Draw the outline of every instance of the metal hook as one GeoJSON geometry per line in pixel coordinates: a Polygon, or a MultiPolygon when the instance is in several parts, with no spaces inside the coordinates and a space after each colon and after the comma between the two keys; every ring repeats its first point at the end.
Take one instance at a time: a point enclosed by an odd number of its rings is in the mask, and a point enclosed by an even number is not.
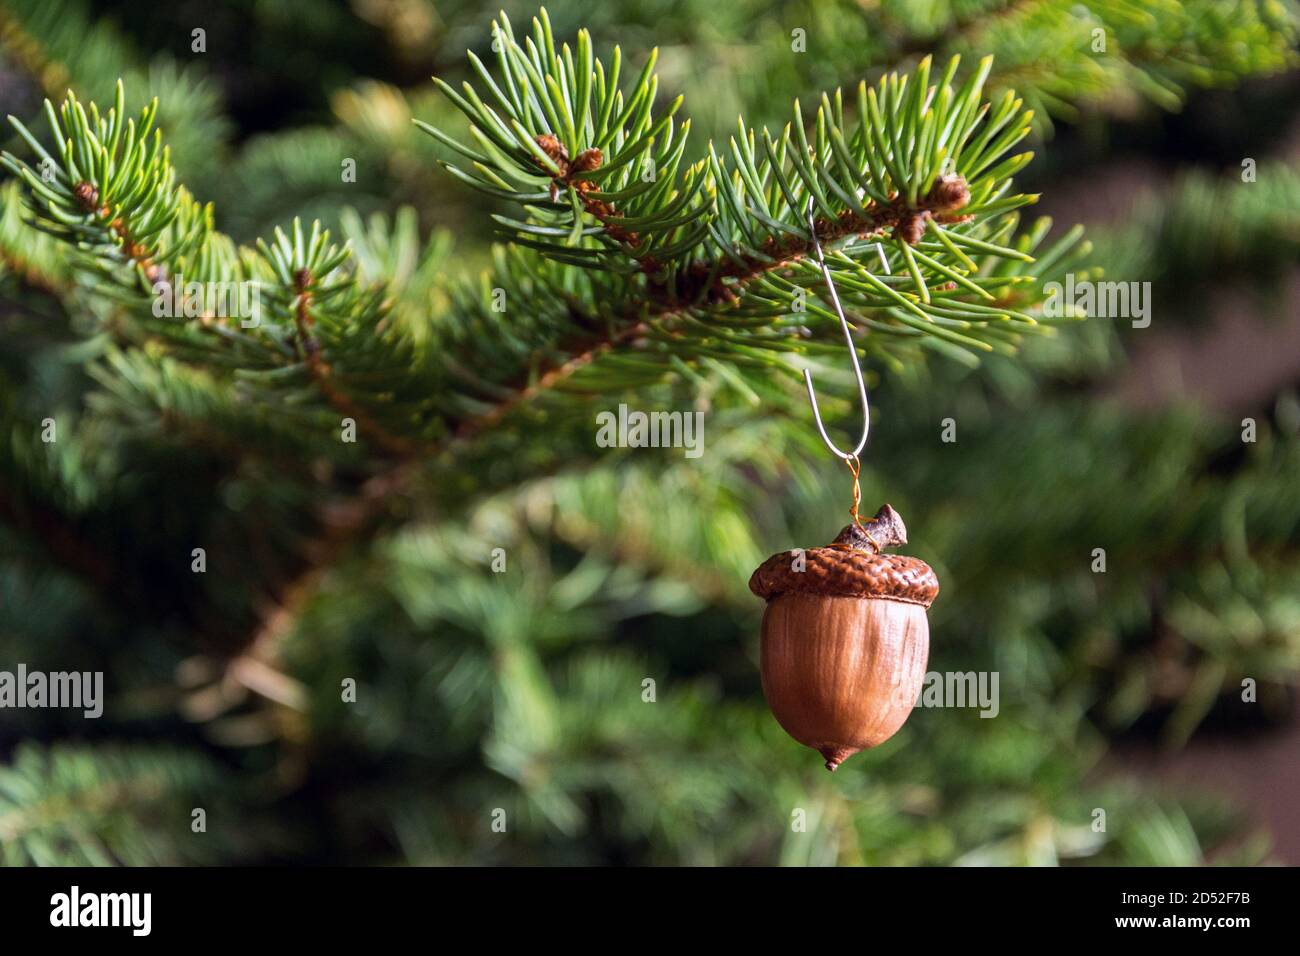
{"type": "Polygon", "coordinates": [[[806,212],[812,242],[822,274],[840,323],[849,351],[857,384],[863,412],[863,427],[860,440],[852,453],[847,453],[836,447],[829,437],[820,415],[810,369],[804,369],[804,377],[815,423],[823,441],[831,452],[842,459],[851,462],[861,453],[867,441],[870,423],[869,405],[865,383],[857,355],[852,333],[824,258],[823,251],[817,237],[813,212],[813,199],[810,195],[806,212]]]}

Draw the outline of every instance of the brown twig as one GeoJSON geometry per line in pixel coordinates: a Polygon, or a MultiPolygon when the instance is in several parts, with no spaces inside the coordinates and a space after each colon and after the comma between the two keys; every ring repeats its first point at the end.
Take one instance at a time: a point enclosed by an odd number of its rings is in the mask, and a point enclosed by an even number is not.
{"type": "Polygon", "coordinates": [[[405,459],[419,451],[419,446],[384,429],[367,411],[334,385],[331,365],[322,358],[319,342],[310,331],[315,324],[311,312],[313,277],[307,269],[300,269],[294,276],[294,284],[297,297],[294,318],[297,344],[305,362],[309,374],[332,407],[346,418],[351,418],[364,435],[395,456],[405,459]]]}
{"type": "MultiPolygon", "coordinates": [[[[641,245],[641,237],[634,231],[626,229],[619,221],[619,213],[612,203],[595,198],[592,193],[599,191],[599,185],[592,181],[582,178],[582,174],[598,169],[603,161],[603,152],[597,148],[586,149],[571,161],[566,147],[553,135],[546,134],[537,137],[535,141],[560,171],[553,178],[550,192],[554,201],[561,187],[572,187],[579,197],[585,211],[601,223],[610,237],[626,244],[634,250],[641,245]]],[[[650,256],[637,256],[634,251],[633,258],[648,272],[659,270],[658,263],[650,256]]]]}
{"type": "MultiPolygon", "coordinates": [[[[513,393],[483,413],[459,422],[455,439],[460,442],[499,422],[506,414],[564,380],[616,346],[630,342],[650,331],[649,319],[670,320],[702,306],[738,302],[745,286],[763,276],[793,266],[812,251],[812,242],[799,236],[768,237],[759,256],[738,257],[715,269],[702,261],[666,280],[661,276],[650,276],[646,299],[631,302],[621,329],[594,342],[586,336],[576,348],[561,346],[571,356],[549,367],[535,382],[517,381],[508,386],[513,393]]],[[[814,221],[815,234],[822,245],[852,237],[869,237],[893,230],[896,237],[913,245],[920,240],[927,219],[946,224],[970,219],[959,211],[969,202],[969,189],[963,177],[952,175],[939,178],[930,192],[914,206],[898,195],[885,204],[868,204],[865,214],[846,211],[832,221],[822,217],[814,221]]],[[[552,137],[538,137],[538,142],[562,172],[554,182],[579,189],[575,171],[597,168],[600,162],[599,151],[587,150],[578,159],[594,152],[598,155],[584,162],[568,163],[565,147],[552,137]]],[[[586,206],[589,197],[584,197],[584,206],[614,235],[610,222],[616,224],[617,211],[604,204],[597,212],[586,206]]],[[[625,232],[621,234],[630,245],[638,244],[641,237],[625,232]]],[[[645,270],[650,257],[636,259],[645,270]]]]}
{"type": "Polygon", "coordinates": [[[243,646],[242,654],[257,657],[287,633],[324,575],[346,552],[352,543],[365,537],[375,529],[393,498],[406,490],[418,467],[418,460],[410,460],[392,466],[363,483],[356,494],[327,504],[319,513],[321,532],[304,550],[304,564],[288,580],[276,588],[275,598],[261,609],[257,625],[243,646]]]}
{"type": "Polygon", "coordinates": [[[121,240],[121,248],[125,255],[139,264],[149,282],[166,281],[166,273],[162,266],[152,261],[157,251],[136,240],[121,217],[114,218],[110,206],[98,204],[100,198],[98,188],[90,181],[81,181],[74,187],[73,194],[78,203],[85,212],[94,214],[103,220],[109,220],[108,227],[110,232],[121,240]]]}

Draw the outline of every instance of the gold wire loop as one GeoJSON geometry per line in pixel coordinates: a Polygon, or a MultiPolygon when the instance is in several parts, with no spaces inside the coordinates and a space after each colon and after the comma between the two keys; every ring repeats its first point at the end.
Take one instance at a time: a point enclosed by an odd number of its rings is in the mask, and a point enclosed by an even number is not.
{"type": "Polygon", "coordinates": [[[881,553],[882,547],[863,523],[859,514],[859,507],[861,499],[860,476],[861,463],[856,454],[844,460],[853,476],[853,499],[850,514],[858,530],[862,532],[874,548],[877,554],[881,553]]]}

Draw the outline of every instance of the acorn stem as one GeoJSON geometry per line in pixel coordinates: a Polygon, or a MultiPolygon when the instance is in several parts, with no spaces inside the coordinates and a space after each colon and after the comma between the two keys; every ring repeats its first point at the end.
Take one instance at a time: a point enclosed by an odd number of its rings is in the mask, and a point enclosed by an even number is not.
{"type": "Polygon", "coordinates": [[[901,517],[888,503],[881,507],[873,518],[863,523],[861,529],[855,524],[847,525],[834,540],[833,544],[841,544],[861,550],[876,550],[872,541],[881,549],[899,546],[907,543],[906,528],[901,517]]]}

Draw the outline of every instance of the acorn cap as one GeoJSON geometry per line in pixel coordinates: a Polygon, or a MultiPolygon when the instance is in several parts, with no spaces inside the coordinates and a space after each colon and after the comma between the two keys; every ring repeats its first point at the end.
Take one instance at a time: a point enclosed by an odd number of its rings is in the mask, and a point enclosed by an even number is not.
{"type": "Polygon", "coordinates": [[[906,530],[900,517],[889,505],[884,505],[872,520],[865,524],[866,533],[856,525],[848,525],[830,546],[796,551],[786,551],[771,556],[751,576],[748,587],[756,595],[769,601],[783,593],[792,592],[832,596],[887,599],[929,608],[939,591],[937,576],[925,562],[913,557],[879,553],[873,544],[885,547],[906,543],[906,530]]]}

